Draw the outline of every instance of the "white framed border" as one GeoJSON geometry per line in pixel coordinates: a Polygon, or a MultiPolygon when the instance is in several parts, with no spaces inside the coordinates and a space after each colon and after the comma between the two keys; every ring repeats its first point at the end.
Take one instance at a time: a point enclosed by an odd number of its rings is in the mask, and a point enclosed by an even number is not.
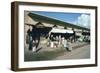
{"type": "Polygon", "coordinates": [[[19,43],[18,53],[19,51],[18,58],[19,68],[28,68],[43,67],[58,66],[62,66],[66,65],[70,66],[71,65],[78,65],[91,64],[95,64],[95,34],[96,36],[95,29],[95,21],[96,23],[95,18],[95,10],[93,9],[89,9],[73,8],[69,8],[65,7],[67,8],[59,7],[55,7],[45,6],[29,5],[19,5],[19,13],[18,11],[19,15],[19,19],[18,17],[19,21],[18,19],[19,23],[18,21],[19,26],[18,33],[19,31],[19,36],[17,37],[19,37],[18,41],[19,39],[18,45],[19,43]],[[82,13],[89,13],[91,16],[91,41],[90,48],[91,46],[90,55],[90,59],[86,59],[70,60],[63,60],[47,61],[39,61],[35,62],[37,61],[33,62],[35,61],[31,62],[24,62],[24,37],[23,39],[24,35],[24,10],[31,11],[42,11],[57,12],[67,12],[82,13]]]}

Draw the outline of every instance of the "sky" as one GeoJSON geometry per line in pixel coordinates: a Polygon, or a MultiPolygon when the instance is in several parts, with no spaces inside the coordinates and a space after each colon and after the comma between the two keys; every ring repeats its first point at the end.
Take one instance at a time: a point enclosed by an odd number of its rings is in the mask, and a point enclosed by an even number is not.
{"type": "Polygon", "coordinates": [[[32,13],[34,13],[44,16],[55,19],[63,21],[69,23],[80,26],[88,28],[90,28],[90,14],[84,13],[75,13],[61,12],[51,12],[37,11],[32,11],[32,13]]]}

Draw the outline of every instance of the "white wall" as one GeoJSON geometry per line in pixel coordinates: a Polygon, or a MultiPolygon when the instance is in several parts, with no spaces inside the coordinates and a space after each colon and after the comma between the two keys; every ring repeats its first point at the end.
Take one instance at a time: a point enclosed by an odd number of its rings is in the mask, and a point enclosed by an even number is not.
{"type": "MultiPolygon", "coordinates": [[[[10,38],[11,36],[10,35],[11,35],[11,12],[10,12],[11,5],[10,4],[12,1],[14,1],[14,0],[0,0],[0,73],[14,73],[13,71],[10,70],[10,62],[11,60],[10,59],[11,59],[10,54],[11,54],[11,38],[10,38]]],[[[52,72],[52,73],[75,73],[76,72],[76,73],[86,73],[87,71],[88,73],[99,73],[100,72],[100,58],[99,58],[99,66],[98,67],[88,67],[88,68],[59,69],[59,70],[57,69],[57,70],[43,70],[42,71],[40,70],[40,71],[34,71],[34,73],[42,73],[43,72],[43,73],[51,73],[52,72]]],[[[62,3],[62,4],[94,5],[94,6],[97,6],[98,5],[99,6],[99,9],[100,9],[100,5],[99,4],[100,3],[100,0],[21,0],[21,1],[31,1],[31,2],[34,1],[34,2],[62,3]]],[[[32,73],[33,71],[26,71],[26,73],[32,73]]],[[[100,19],[99,15],[100,16],[100,14],[98,14],[98,19],[100,19]]],[[[100,52],[100,49],[99,48],[100,48],[100,46],[99,47],[98,50],[100,52]]],[[[100,44],[100,39],[98,39],[100,44]]],[[[98,13],[100,13],[100,10],[98,10],[99,12],[98,13]]],[[[100,21],[98,22],[98,24],[100,23],[100,21]]],[[[98,37],[100,37],[100,33],[98,37]]],[[[100,27],[100,25],[97,26],[100,27]]],[[[98,54],[100,56],[100,53],[98,54]]],[[[100,29],[98,31],[100,31],[100,29]]],[[[24,72],[21,72],[24,73],[24,72]]]]}

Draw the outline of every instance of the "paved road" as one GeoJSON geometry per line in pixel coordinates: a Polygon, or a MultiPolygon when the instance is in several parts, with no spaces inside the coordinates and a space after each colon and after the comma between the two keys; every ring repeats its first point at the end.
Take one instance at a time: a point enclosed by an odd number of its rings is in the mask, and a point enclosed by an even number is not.
{"type": "Polygon", "coordinates": [[[74,49],[70,52],[66,52],[60,56],[55,58],[59,60],[64,59],[85,59],[90,58],[90,45],[85,45],[87,46],[82,46],[84,47],[74,49]]]}

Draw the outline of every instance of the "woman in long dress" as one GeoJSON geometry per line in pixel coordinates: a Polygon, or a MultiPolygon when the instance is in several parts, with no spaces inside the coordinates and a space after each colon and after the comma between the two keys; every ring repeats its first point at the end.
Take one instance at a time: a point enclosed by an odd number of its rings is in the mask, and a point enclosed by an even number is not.
{"type": "Polygon", "coordinates": [[[64,37],[63,39],[63,44],[65,49],[68,50],[69,46],[68,48],[68,42],[64,37]]]}

